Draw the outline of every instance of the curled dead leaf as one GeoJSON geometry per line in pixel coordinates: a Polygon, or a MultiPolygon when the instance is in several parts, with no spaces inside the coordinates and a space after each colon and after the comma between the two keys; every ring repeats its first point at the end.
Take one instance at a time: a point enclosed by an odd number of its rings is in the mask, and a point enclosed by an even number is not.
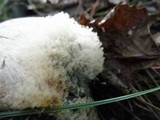
{"type": "Polygon", "coordinates": [[[159,49],[152,38],[150,34],[150,32],[148,28],[149,26],[149,17],[147,13],[146,9],[143,8],[139,9],[134,6],[122,5],[118,5],[103,19],[100,21],[95,20],[95,22],[91,22],[86,18],[85,17],[83,13],[83,22],[79,22],[83,25],[87,25],[94,28],[94,29],[98,34],[103,44],[105,55],[106,57],[110,57],[124,59],[142,59],[140,58],[146,59],[155,58],[159,57],[160,53],[159,49]]]}
{"type": "MultiPolygon", "coordinates": [[[[98,34],[103,46],[104,50],[104,54],[106,59],[105,61],[105,65],[106,69],[110,71],[128,85],[129,84],[132,77],[131,77],[133,72],[139,69],[146,68],[152,66],[156,59],[157,60],[160,56],[160,51],[158,47],[152,38],[150,32],[149,27],[150,21],[150,17],[147,12],[146,9],[142,8],[138,8],[134,6],[122,5],[118,5],[114,8],[110,12],[104,19],[100,20],[92,20],[84,19],[85,23],[82,25],[86,25],[92,27],[98,34]]],[[[85,16],[82,17],[85,18],[85,16]]],[[[113,81],[115,80],[110,80],[113,81]]]]}

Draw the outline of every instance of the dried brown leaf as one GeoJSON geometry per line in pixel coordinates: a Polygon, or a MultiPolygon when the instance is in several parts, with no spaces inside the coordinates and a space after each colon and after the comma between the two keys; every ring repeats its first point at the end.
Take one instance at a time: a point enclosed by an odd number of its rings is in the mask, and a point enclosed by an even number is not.
{"type": "MultiPolygon", "coordinates": [[[[89,23],[89,19],[84,19],[85,22],[80,22],[81,24],[86,25],[92,27],[98,32],[100,39],[102,42],[104,48],[105,56],[108,57],[123,59],[144,59],[151,59],[158,58],[160,55],[160,51],[158,47],[155,43],[150,34],[150,32],[148,28],[149,26],[149,17],[147,13],[146,9],[143,8],[139,9],[134,6],[131,7],[127,5],[118,5],[102,20],[100,22],[96,20],[95,22],[89,23]]],[[[83,18],[85,18],[84,15],[83,18]]]]}
{"type": "Polygon", "coordinates": [[[117,5],[105,18],[100,21],[99,20],[91,21],[87,20],[87,22],[82,25],[87,25],[94,28],[94,29],[98,34],[104,48],[104,51],[106,59],[105,63],[106,69],[110,71],[127,84],[127,85],[130,84],[130,80],[132,79],[132,73],[138,69],[146,68],[152,66],[156,59],[160,58],[160,51],[158,47],[155,43],[150,34],[149,27],[150,20],[150,16],[147,13],[146,9],[142,8],[138,8],[134,6],[122,5],[117,5]]]}
{"type": "Polygon", "coordinates": [[[125,58],[131,57],[146,58],[146,59],[154,56],[159,56],[159,49],[155,43],[150,35],[150,32],[148,28],[148,20],[149,18],[147,13],[145,9],[137,9],[135,6],[131,7],[127,6],[129,5],[118,5],[115,9],[113,13],[112,17],[109,18],[104,22],[100,24],[100,27],[104,29],[103,38],[101,39],[103,43],[106,42],[104,47],[105,51],[108,55],[122,57],[127,57],[125,58]]]}
{"type": "Polygon", "coordinates": [[[86,18],[85,12],[83,12],[80,17],[79,23],[82,25],[87,26],[89,24],[90,20],[86,18]]]}

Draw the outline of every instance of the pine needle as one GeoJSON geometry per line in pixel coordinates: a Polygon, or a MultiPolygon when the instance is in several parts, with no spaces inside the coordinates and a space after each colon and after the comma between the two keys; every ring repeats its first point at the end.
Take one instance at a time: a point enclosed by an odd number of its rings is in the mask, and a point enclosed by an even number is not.
{"type": "Polygon", "coordinates": [[[160,87],[155,87],[157,88],[153,88],[148,90],[143,91],[130,94],[126,95],[113,98],[97,101],[85,103],[77,104],[73,105],[69,105],[55,108],[48,108],[44,110],[39,110],[41,109],[37,110],[37,109],[35,110],[31,109],[29,110],[15,111],[1,112],[0,114],[0,118],[12,117],[17,116],[29,115],[33,114],[48,113],[60,111],[65,110],[69,110],[78,109],[82,108],[93,107],[101,105],[108,104],[116,102],[118,102],[129,99],[144,95],[160,90],[160,87]]]}

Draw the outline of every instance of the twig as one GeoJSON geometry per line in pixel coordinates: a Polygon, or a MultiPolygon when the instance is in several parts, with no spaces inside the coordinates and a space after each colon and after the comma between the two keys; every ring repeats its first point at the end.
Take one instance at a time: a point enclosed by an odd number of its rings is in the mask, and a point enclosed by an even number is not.
{"type": "Polygon", "coordinates": [[[136,98],[137,100],[144,104],[149,106],[158,111],[160,111],[160,108],[152,104],[150,104],[150,103],[139,98],[136,98]]]}
{"type": "Polygon", "coordinates": [[[118,104],[125,110],[135,118],[135,120],[141,120],[137,115],[132,112],[127,108],[119,102],[116,104],[118,104]]]}
{"type": "Polygon", "coordinates": [[[144,107],[136,102],[135,100],[134,103],[137,107],[138,107],[148,112],[150,112],[150,110],[148,108],[144,107]]]}
{"type": "Polygon", "coordinates": [[[101,0],[96,0],[95,4],[92,6],[90,14],[92,16],[95,14],[97,6],[98,8],[100,1],[101,0]]]}

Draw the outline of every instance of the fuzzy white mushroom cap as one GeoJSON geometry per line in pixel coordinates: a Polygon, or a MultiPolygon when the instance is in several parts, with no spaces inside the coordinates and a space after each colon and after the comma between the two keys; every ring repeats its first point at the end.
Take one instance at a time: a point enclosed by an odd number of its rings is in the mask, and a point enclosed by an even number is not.
{"type": "Polygon", "coordinates": [[[30,107],[45,107],[54,106],[62,104],[70,85],[77,81],[85,83],[88,79],[92,79],[98,74],[102,71],[104,61],[102,45],[96,33],[91,31],[93,30],[89,28],[79,25],[74,19],[70,18],[68,14],[62,12],[53,16],[41,17],[32,17],[15,19],[4,22],[0,24],[0,91],[0,109],[22,109],[30,107]]]}

